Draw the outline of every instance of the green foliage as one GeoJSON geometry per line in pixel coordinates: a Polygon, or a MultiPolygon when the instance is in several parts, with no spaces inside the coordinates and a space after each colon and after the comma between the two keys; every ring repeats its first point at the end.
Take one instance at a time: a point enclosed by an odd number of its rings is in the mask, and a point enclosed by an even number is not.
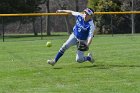
{"type": "MultiPolygon", "coordinates": [[[[96,32],[100,33],[104,33],[104,29],[106,32],[106,33],[110,33],[112,29],[114,32],[115,33],[131,33],[131,27],[132,29],[131,22],[131,15],[95,15],[95,21],[96,25],[99,30],[96,32]],[[112,25],[111,23],[112,21],[112,25]]],[[[119,0],[89,0],[88,6],[93,8],[95,11],[102,12],[119,11],[131,11],[132,7],[132,0],[123,0],[125,1],[119,0]]],[[[134,17],[135,23],[135,32],[140,32],[139,23],[139,15],[135,15],[134,17]]],[[[140,10],[140,3],[139,5],[140,1],[140,0],[134,0],[134,11],[136,11],[140,10]]]]}
{"type": "Polygon", "coordinates": [[[104,11],[102,12],[107,11],[113,11],[120,10],[120,3],[115,1],[116,0],[89,0],[88,6],[94,8],[96,12],[97,11],[101,12],[104,11]]]}
{"type": "MultiPolygon", "coordinates": [[[[120,1],[114,0],[89,0],[88,6],[94,8],[95,11],[100,12],[104,12],[117,11],[121,11],[121,5],[120,1]]],[[[111,22],[114,21],[112,20],[116,18],[113,18],[117,16],[105,15],[95,15],[95,20],[96,26],[100,29],[96,32],[101,33],[111,33],[112,31],[112,27],[118,28],[114,26],[113,25],[111,22]]]]}
{"type": "Polygon", "coordinates": [[[98,0],[88,0],[88,7],[95,9],[95,5],[97,4],[98,0]]]}

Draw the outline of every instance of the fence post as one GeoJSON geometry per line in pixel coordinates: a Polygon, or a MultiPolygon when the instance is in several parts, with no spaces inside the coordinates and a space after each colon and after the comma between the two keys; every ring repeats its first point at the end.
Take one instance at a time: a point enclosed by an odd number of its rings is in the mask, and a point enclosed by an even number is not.
{"type": "Polygon", "coordinates": [[[4,36],[5,32],[4,25],[4,17],[2,17],[2,30],[3,42],[5,41],[4,36]]]}
{"type": "Polygon", "coordinates": [[[41,41],[43,39],[43,35],[42,30],[43,29],[42,26],[42,16],[40,17],[41,19],[41,41]]]}
{"type": "MultiPolygon", "coordinates": [[[[135,32],[135,27],[134,18],[134,14],[131,14],[131,21],[132,25],[131,23],[132,29],[132,34],[136,33],[135,32]]],[[[134,0],[130,1],[132,2],[132,6],[131,10],[133,13],[134,9],[134,0]]]]}
{"type": "Polygon", "coordinates": [[[113,21],[112,23],[113,19],[112,21],[112,15],[110,15],[111,17],[111,26],[112,36],[112,38],[114,34],[113,27],[113,21]]]}

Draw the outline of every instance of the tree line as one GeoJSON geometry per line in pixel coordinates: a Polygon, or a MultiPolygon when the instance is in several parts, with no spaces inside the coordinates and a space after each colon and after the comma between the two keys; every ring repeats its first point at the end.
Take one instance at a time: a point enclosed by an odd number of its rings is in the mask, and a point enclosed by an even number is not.
{"type": "MultiPolygon", "coordinates": [[[[96,25],[99,28],[98,33],[112,33],[112,29],[114,32],[115,33],[131,33],[132,31],[132,27],[134,27],[133,31],[135,32],[133,33],[139,33],[140,31],[140,26],[139,28],[140,22],[139,23],[140,17],[140,15],[97,15],[96,17],[95,15],[96,25]]],[[[123,0],[125,1],[121,0],[89,0],[88,5],[89,6],[93,8],[97,11],[101,11],[99,12],[105,11],[109,12],[110,11],[114,12],[117,11],[140,11],[140,0],[123,0]]]]}
{"type": "MultiPolygon", "coordinates": [[[[118,0],[72,0],[73,1],[69,0],[1,0],[0,3],[0,12],[1,14],[10,13],[27,13],[46,12],[54,12],[58,9],[68,9],[76,11],[82,11],[84,8],[89,7],[93,8],[96,11],[102,12],[107,11],[107,12],[112,11],[139,11],[140,9],[140,0],[124,0],[126,1],[118,0]],[[133,2],[133,6],[132,8],[132,4],[133,2]]],[[[70,34],[72,30],[72,26],[74,25],[74,18],[70,16],[68,17],[58,17],[48,16],[46,17],[41,17],[43,18],[37,17],[7,17],[3,20],[5,20],[5,26],[10,25],[8,24],[13,24],[14,22],[18,22],[19,26],[22,22],[22,24],[28,24],[32,25],[32,28],[33,31],[35,35],[38,35],[39,32],[37,31],[43,27],[42,31],[47,33],[47,35],[51,35],[51,32],[54,31],[67,31],[69,35],[70,34]],[[42,25],[41,23],[42,20],[42,25]],[[62,24],[64,25],[59,25],[62,24]]],[[[140,24],[139,19],[140,21],[140,15],[95,15],[93,18],[95,22],[96,26],[96,33],[99,34],[106,33],[108,34],[113,32],[114,33],[131,33],[132,25],[132,17],[134,22],[133,27],[136,29],[133,29],[135,33],[139,33],[140,31],[140,24]]],[[[27,26],[22,29],[21,29],[24,33],[25,28],[30,28],[31,26],[27,26]]],[[[1,18],[0,18],[1,21],[3,19],[1,18]]],[[[0,27],[1,29],[1,25],[0,27]]]]}

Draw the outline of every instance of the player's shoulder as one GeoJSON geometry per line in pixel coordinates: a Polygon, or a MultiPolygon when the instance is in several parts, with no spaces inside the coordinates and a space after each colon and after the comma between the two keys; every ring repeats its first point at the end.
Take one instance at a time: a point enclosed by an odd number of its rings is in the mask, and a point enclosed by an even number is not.
{"type": "Polygon", "coordinates": [[[80,13],[77,17],[79,17],[84,18],[84,14],[80,13]]]}
{"type": "Polygon", "coordinates": [[[89,23],[90,25],[94,25],[94,24],[93,20],[90,20],[89,23]]]}

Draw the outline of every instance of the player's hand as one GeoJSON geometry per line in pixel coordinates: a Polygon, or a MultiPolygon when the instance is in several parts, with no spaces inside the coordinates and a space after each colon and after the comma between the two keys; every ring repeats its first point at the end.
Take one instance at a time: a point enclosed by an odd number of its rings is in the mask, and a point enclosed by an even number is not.
{"type": "Polygon", "coordinates": [[[87,43],[86,44],[89,48],[90,44],[87,43]]]}
{"type": "Polygon", "coordinates": [[[78,41],[77,44],[77,49],[81,51],[88,51],[89,49],[88,45],[84,42],[80,41],[78,41]]]}
{"type": "Polygon", "coordinates": [[[56,13],[62,12],[61,11],[61,10],[57,10],[56,13]]]}

